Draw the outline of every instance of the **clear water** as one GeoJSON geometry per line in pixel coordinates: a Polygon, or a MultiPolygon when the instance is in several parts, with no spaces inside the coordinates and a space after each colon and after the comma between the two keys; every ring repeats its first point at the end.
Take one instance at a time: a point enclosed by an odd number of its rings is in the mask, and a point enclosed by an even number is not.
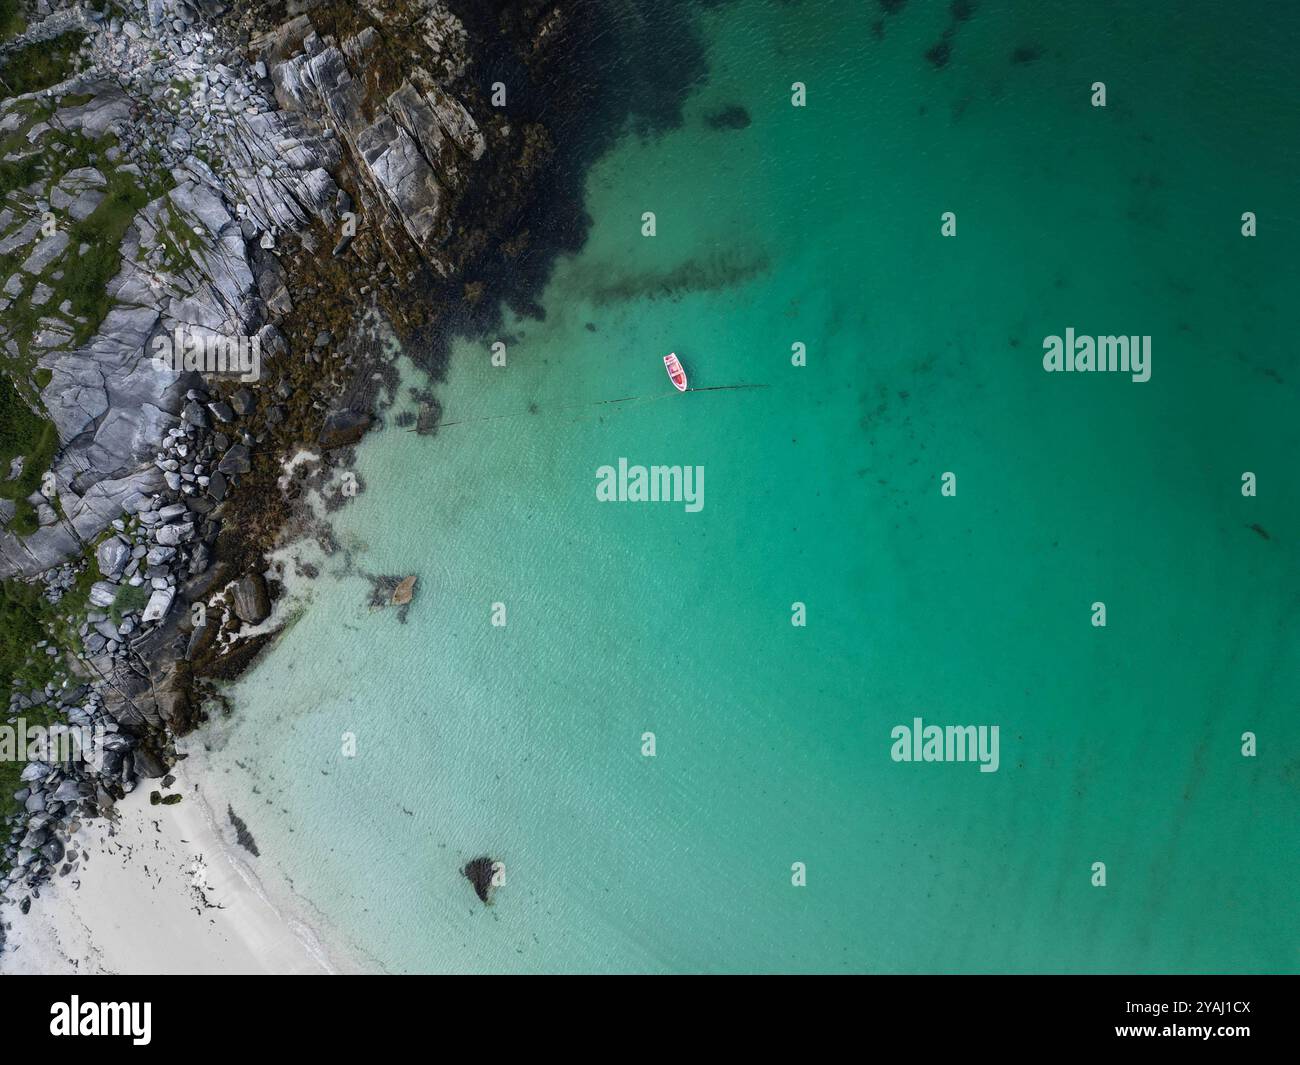
{"type": "Polygon", "coordinates": [[[391,427],[367,440],[357,463],[368,489],[338,517],[339,536],[366,571],[421,576],[407,623],[367,607],[368,586],[335,556],[303,617],[234,692],[239,716],[213,733],[218,765],[261,848],[354,947],[391,971],[1295,971],[1297,958],[1298,628],[1297,365],[1290,310],[1296,290],[1294,17],[1267,3],[1147,5],[977,1],[941,70],[923,57],[953,20],[947,5],[912,2],[894,17],[870,3],[722,4],[690,12],[690,28],[707,43],[708,78],[689,99],[681,128],[648,139],[628,134],[588,175],[589,242],[555,270],[542,319],[509,322],[507,368],[490,365],[487,337],[459,341],[439,393],[449,425],[429,439],[391,427]],[[1043,373],[1042,338],[1065,330],[1152,336],[1152,379],[1043,373]],[[1000,725],[1001,768],[891,762],[890,729],[919,715],[928,723],[1000,725]],[[705,507],[597,502],[595,468],[619,461],[704,466],[705,507]],[[507,881],[485,909],[457,870],[479,853],[504,861],[507,881]],[[761,389],[672,394],[660,357],[677,350],[698,388],[751,382],[761,389]],[[748,128],[713,130],[706,117],[737,103],[752,117],[748,128]],[[1259,237],[1239,235],[1242,211],[1258,213],[1259,237]],[[958,237],[939,237],[940,213],[957,213],[958,237]],[[1107,81],[1108,107],[1088,105],[1095,80],[1107,81]],[[1244,470],[1258,474],[1258,498],[1240,496],[1244,470]],[[358,757],[339,757],[342,733],[358,735],[358,757]],[[1242,732],[1258,734],[1258,757],[1240,755],[1242,732]],[[807,107],[790,106],[793,81],[807,83],[807,107]],[[957,496],[940,496],[942,472],[957,473],[957,496]],[[807,887],[791,886],[791,863],[806,862],[807,887]],[[1092,602],[1106,602],[1108,626],[1091,625],[1092,602]],[[657,236],[641,236],[642,212],[656,212],[657,236]],[[807,367],[791,366],[792,343],[807,344],[807,367]],[[793,602],[806,603],[807,627],[790,625],[793,602]],[[1095,861],[1106,862],[1107,887],[1091,886],[1095,861]],[[493,602],[506,603],[506,627],[490,624],[493,602]]]}

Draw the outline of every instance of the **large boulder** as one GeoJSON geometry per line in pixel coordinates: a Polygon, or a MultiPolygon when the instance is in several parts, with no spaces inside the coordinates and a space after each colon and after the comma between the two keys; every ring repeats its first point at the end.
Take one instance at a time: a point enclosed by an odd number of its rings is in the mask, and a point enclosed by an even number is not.
{"type": "Polygon", "coordinates": [[[413,598],[416,584],[418,579],[417,575],[411,575],[400,581],[393,593],[391,599],[392,605],[404,606],[409,604],[413,598]]]}
{"type": "Polygon", "coordinates": [[[175,590],[171,588],[161,588],[153,591],[142,615],[142,622],[149,623],[159,621],[163,619],[169,611],[175,596],[175,590]]]}
{"type": "Polygon", "coordinates": [[[115,535],[100,543],[96,550],[96,557],[98,566],[101,573],[105,578],[114,579],[120,577],[131,556],[131,546],[115,535]]]}
{"type": "Polygon", "coordinates": [[[88,598],[91,605],[102,608],[111,607],[120,589],[117,585],[107,581],[94,582],[90,590],[88,598]]]}
{"type": "Polygon", "coordinates": [[[372,420],[368,413],[348,410],[333,412],[326,419],[318,437],[320,445],[327,450],[331,450],[356,444],[362,439],[372,420]]]}
{"type": "Polygon", "coordinates": [[[245,575],[237,580],[232,587],[233,608],[236,615],[241,621],[250,624],[258,624],[270,615],[270,603],[265,580],[261,574],[254,572],[245,575]]]}
{"type": "Polygon", "coordinates": [[[141,777],[156,778],[164,776],[168,770],[168,766],[155,754],[146,747],[139,747],[134,752],[134,763],[136,771],[141,777]]]}
{"type": "Polygon", "coordinates": [[[398,211],[405,229],[418,248],[428,249],[446,236],[446,205],[444,192],[433,171],[410,135],[386,115],[360,133],[357,138],[357,149],[373,181],[398,211]]]}

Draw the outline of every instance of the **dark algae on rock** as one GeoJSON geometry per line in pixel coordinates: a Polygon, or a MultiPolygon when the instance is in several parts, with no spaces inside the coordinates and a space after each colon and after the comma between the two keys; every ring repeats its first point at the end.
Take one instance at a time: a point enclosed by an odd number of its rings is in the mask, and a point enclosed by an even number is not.
{"type": "Polygon", "coordinates": [[[485,904],[489,904],[495,869],[495,863],[491,857],[481,856],[471,860],[462,868],[461,873],[471,884],[479,899],[485,904]]]}

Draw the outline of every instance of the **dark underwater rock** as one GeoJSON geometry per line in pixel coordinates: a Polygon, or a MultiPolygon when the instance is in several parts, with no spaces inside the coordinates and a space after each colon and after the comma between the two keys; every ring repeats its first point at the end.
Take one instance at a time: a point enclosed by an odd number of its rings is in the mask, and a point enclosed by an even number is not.
{"type": "Polygon", "coordinates": [[[941,69],[947,65],[951,57],[951,45],[945,40],[939,42],[930,48],[925,54],[925,58],[937,69],[941,69]]]}
{"type": "Polygon", "coordinates": [[[360,441],[371,424],[371,415],[367,412],[345,410],[332,413],[327,417],[319,435],[319,442],[324,449],[330,450],[353,445],[360,441]]]}
{"type": "Polygon", "coordinates": [[[461,870],[462,875],[468,879],[473,886],[478,898],[486,905],[489,901],[490,894],[494,872],[494,861],[490,857],[480,856],[467,863],[461,870]]]}
{"type": "Polygon", "coordinates": [[[732,104],[719,109],[706,115],[705,120],[710,129],[717,130],[727,130],[744,129],[751,125],[752,120],[750,114],[742,105],[732,104]]]}
{"type": "Polygon", "coordinates": [[[237,842],[255,856],[260,856],[259,851],[254,839],[248,830],[245,822],[235,814],[233,807],[228,805],[228,817],[236,832],[237,842]]]}

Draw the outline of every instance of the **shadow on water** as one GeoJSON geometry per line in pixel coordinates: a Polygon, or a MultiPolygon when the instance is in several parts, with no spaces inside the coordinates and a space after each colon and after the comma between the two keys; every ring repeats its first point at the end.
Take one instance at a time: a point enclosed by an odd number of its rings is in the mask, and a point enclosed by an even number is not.
{"type": "Polygon", "coordinates": [[[685,99],[708,78],[705,47],[693,23],[696,13],[717,4],[671,0],[580,0],[563,6],[564,26],[542,51],[528,45],[547,5],[519,4],[513,0],[457,0],[452,5],[474,39],[483,43],[469,78],[487,94],[494,82],[507,86],[510,124],[525,129],[535,124],[546,129],[539,150],[551,153],[524,188],[507,166],[487,174],[467,196],[459,212],[462,236],[482,218],[492,217],[494,234],[454,283],[430,293],[439,313],[409,347],[418,364],[442,378],[452,342],[458,337],[481,336],[499,330],[505,310],[536,319],[545,318],[540,299],[559,256],[579,252],[593,223],[585,208],[585,181],[589,169],[626,134],[650,139],[682,125],[685,99]],[[481,295],[471,300],[464,296],[468,285],[481,285],[481,295]]]}

